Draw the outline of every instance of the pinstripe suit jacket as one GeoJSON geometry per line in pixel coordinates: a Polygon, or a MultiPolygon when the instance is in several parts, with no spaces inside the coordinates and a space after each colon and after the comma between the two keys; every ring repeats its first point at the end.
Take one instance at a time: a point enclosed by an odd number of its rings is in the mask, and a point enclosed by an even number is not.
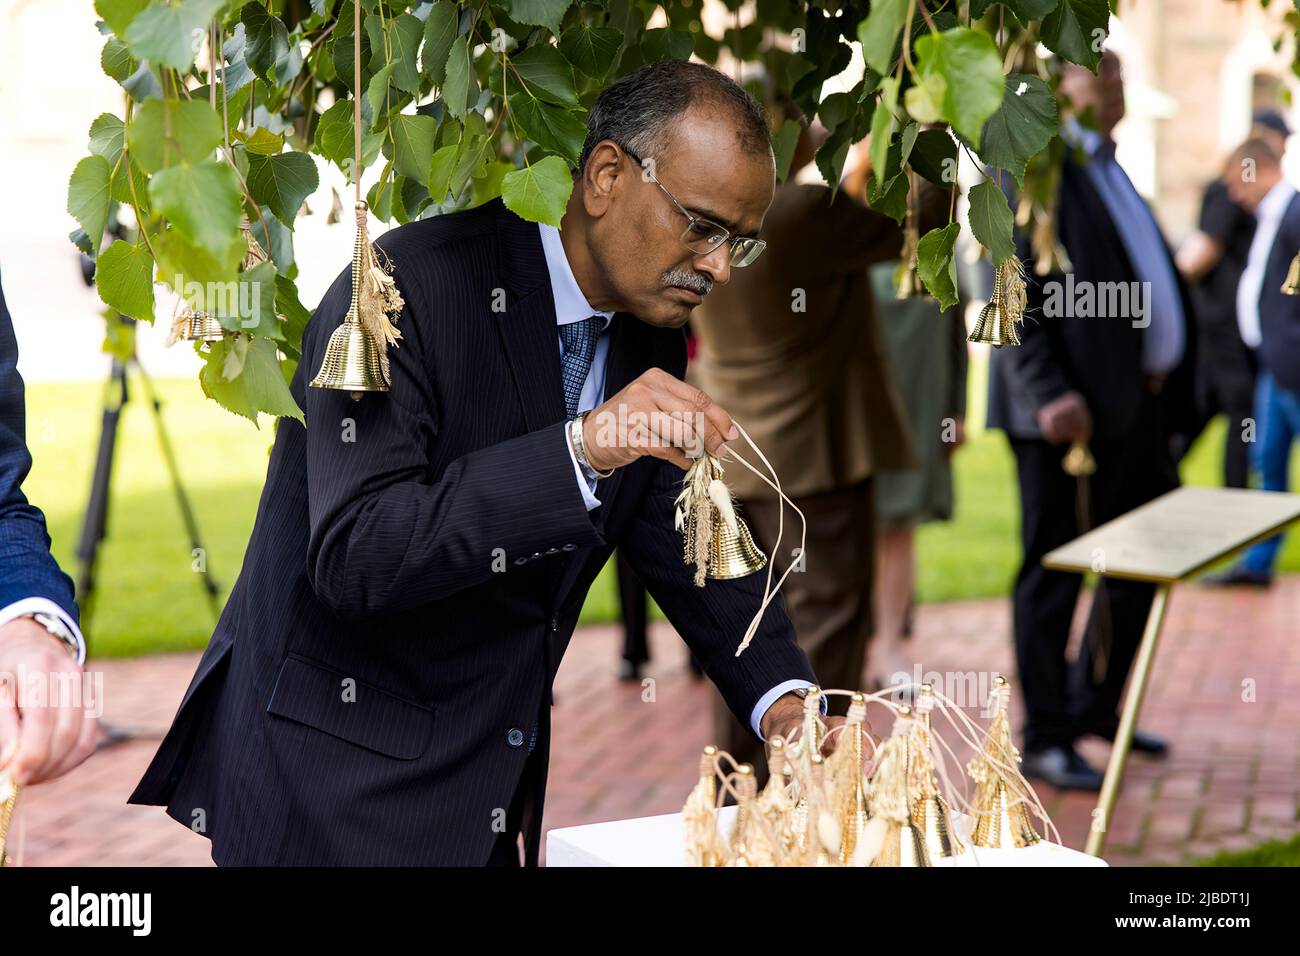
{"type": "MultiPolygon", "coordinates": [[[[280,420],[253,532],[238,581],[169,732],[129,802],[166,805],[169,815],[212,839],[214,860],[223,864],[480,865],[489,859],[498,820],[520,784],[529,730],[540,721],[537,749],[544,768],[549,747],[549,691],[589,587],[615,546],[621,548],[744,724],[762,694],[786,679],[814,679],[782,607],[773,605],[753,646],[739,659],[733,651],[761,597],[761,575],[694,588],[671,517],[681,471],[644,457],[598,484],[599,509],[586,511],[567,448],[554,308],[539,231],[494,201],[475,210],[411,223],[382,237],[406,303],[399,346],[391,350],[392,390],[354,401],[344,392],[305,387],[350,301],[349,273],[339,275],[309,323],[291,391],[305,410],[307,426],[280,420]]],[[[607,396],[655,365],[680,377],[685,369],[684,335],[619,313],[612,324],[607,396]]],[[[524,836],[530,860],[537,859],[545,770],[532,777],[537,808],[524,836]]]]}

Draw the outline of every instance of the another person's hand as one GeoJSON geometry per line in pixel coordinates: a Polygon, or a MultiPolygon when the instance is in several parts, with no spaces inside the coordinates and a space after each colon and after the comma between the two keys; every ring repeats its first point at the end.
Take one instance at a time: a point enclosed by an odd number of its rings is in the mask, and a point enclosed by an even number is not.
{"type": "Polygon", "coordinates": [[[953,453],[966,443],[966,434],[963,416],[958,416],[953,419],[954,425],[951,440],[945,441],[944,453],[946,457],[951,457],[953,453]]]}
{"type": "Polygon", "coordinates": [[[32,618],[19,617],[0,627],[0,769],[6,770],[15,784],[23,786],[57,778],[83,762],[95,750],[100,730],[99,717],[89,707],[96,702],[83,692],[82,668],[70,655],[66,647],[32,618]],[[40,700],[26,700],[34,688],[43,694],[40,700]]]}
{"type": "Polygon", "coordinates": [[[658,368],[651,368],[607,401],[591,410],[583,422],[583,442],[590,467],[602,472],[627,465],[646,454],[667,460],[686,470],[705,450],[720,457],[725,453],[724,442],[740,436],[730,416],[705,393],[658,368]]]}
{"type": "Polygon", "coordinates": [[[1064,394],[1042,406],[1037,413],[1037,423],[1046,441],[1058,446],[1067,442],[1089,442],[1092,436],[1093,421],[1085,399],[1082,394],[1075,390],[1064,394]]]}

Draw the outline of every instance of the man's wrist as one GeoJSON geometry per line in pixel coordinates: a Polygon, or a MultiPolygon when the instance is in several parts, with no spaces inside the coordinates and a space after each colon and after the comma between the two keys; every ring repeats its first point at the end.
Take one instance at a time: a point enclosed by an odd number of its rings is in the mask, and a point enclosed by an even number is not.
{"type": "Polygon", "coordinates": [[[764,740],[770,740],[773,735],[780,733],[782,729],[792,724],[798,725],[802,720],[804,705],[803,697],[792,690],[781,696],[768,708],[759,721],[761,735],[764,740]]]}
{"type": "Polygon", "coordinates": [[[587,469],[598,478],[609,478],[613,473],[613,469],[601,470],[591,459],[589,455],[589,446],[586,439],[585,424],[588,412],[584,411],[579,413],[568,425],[567,432],[569,440],[575,459],[583,468],[587,469]]]}

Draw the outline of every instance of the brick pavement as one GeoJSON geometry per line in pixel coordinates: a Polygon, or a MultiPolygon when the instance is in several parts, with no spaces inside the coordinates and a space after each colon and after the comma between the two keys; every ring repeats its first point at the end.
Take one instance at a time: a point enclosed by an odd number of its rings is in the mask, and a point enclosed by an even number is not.
{"type": "MultiPolygon", "coordinates": [[[[1213,592],[1186,585],[1175,591],[1141,726],[1172,741],[1173,753],[1164,761],[1132,757],[1107,848],[1108,860],[1119,865],[1166,863],[1296,834],[1300,778],[1300,644],[1295,639],[1300,612],[1300,577],[1293,577],[1266,594],[1213,592]]],[[[709,741],[710,687],[690,678],[683,646],[669,627],[657,624],[652,633],[651,685],[623,684],[616,680],[619,637],[614,627],[586,628],[576,635],[556,683],[555,731],[545,828],[675,811],[692,785],[692,770],[700,748],[709,741]]],[[[30,790],[25,800],[26,862],[31,865],[210,865],[207,841],[171,821],[157,808],[127,807],[124,799],[141,775],[193,672],[196,653],[103,662],[108,720],[139,730],[140,739],[99,752],[70,776],[30,790]]],[[[1012,669],[1007,602],[988,600],[920,607],[913,646],[926,671],[938,671],[955,693],[954,674],[984,675],[1012,669]]],[[[1094,799],[1091,795],[1061,794],[1043,786],[1039,791],[1066,845],[1082,847],[1094,799]]],[[[1103,767],[1107,744],[1087,740],[1082,752],[1103,767]]]]}

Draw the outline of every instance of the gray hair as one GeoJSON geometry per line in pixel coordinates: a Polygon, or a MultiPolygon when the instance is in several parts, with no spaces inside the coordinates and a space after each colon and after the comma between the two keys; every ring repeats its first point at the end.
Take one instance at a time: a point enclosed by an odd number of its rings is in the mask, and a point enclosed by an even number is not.
{"type": "Polygon", "coordinates": [[[643,159],[656,157],[668,132],[692,105],[704,103],[729,115],[735,122],[741,148],[749,155],[770,154],[771,140],[766,117],[762,108],[752,95],[726,75],[709,66],[684,60],[666,60],[642,67],[622,77],[603,90],[587,117],[587,133],[578,168],[582,170],[595,146],[605,140],[611,140],[643,159]]]}

